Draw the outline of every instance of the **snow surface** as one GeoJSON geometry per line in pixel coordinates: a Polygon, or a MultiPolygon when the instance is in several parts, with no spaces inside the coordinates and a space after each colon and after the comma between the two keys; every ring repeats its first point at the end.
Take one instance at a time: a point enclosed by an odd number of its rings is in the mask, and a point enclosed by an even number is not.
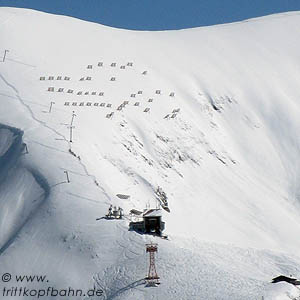
{"type": "MultiPolygon", "coordinates": [[[[104,290],[104,295],[96,299],[142,299],[223,300],[296,299],[300,294],[298,288],[285,284],[270,284],[270,279],[281,274],[300,277],[299,239],[300,225],[300,164],[298,159],[300,147],[300,91],[299,87],[300,71],[300,13],[286,13],[232,24],[176,31],[144,32],[121,30],[61,16],[57,16],[24,9],[0,8],[0,52],[9,51],[4,62],[0,62],[0,123],[10,126],[0,130],[0,158],[10,151],[12,155],[9,176],[4,177],[7,170],[1,166],[0,215],[1,271],[16,274],[47,275],[48,283],[27,283],[32,288],[46,287],[85,289],[95,286],[104,290]],[[157,204],[156,190],[158,186],[167,194],[170,211],[163,214],[169,241],[128,231],[128,220],[95,220],[106,214],[110,204],[122,207],[126,215],[133,209],[155,208],[157,204]],[[145,242],[158,242],[157,270],[161,278],[161,286],[154,288],[145,287],[143,280],[147,271],[148,258],[145,251],[145,242]],[[21,136],[30,153],[24,154],[23,148],[14,147],[14,140],[21,136]],[[131,195],[129,199],[120,199],[117,194],[131,195]],[[70,125],[74,126],[71,144],[70,139],[70,125]],[[116,109],[125,101],[129,103],[120,110],[116,109]],[[71,183],[67,183],[65,171],[69,174],[71,183]],[[48,87],[54,87],[55,92],[49,92],[48,87]],[[23,130],[17,133],[11,127],[23,130]],[[112,118],[105,117],[113,112],[112,118]]],[[[1,281],[1,288],[9,286],[1,281]]],[[[10,300],[23,297],[5,297],[10,300]]]]}

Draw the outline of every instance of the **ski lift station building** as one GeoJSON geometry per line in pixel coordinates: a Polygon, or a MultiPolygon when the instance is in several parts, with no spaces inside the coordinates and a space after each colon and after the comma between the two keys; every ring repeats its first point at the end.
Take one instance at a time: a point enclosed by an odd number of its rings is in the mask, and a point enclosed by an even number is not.
{"type": "Polygon", "coordinates": [[[135,218],[137,220],[134,222],[130,222],[129,226],[131,230],[134,230],[139,232],[151,234],[152,233],[156,234],[160,236],[161,236],[162,232],[165,228],[165,224],[162,220],[162,210],[160,209],[147,209],[142,212],[136,210],[132,210],[131,213],[135,218]]]}

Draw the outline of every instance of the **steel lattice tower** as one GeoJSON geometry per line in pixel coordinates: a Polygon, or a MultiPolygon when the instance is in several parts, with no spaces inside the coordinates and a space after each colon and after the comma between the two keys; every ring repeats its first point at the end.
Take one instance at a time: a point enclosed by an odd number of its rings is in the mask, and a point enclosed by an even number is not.
{"type": "Polygon", "coordinates": [[[150,244],[146,244],[146,250],[147,254],[149,251],[149,255],[150,261],[148,275],[145,279],[147,280],[149,284],[158,284],[160,283],[159,280],[160,277],[157,275],[155,263],[155,252],[157,252],[157,244],[152,244],[152,243],[150,244]]]}

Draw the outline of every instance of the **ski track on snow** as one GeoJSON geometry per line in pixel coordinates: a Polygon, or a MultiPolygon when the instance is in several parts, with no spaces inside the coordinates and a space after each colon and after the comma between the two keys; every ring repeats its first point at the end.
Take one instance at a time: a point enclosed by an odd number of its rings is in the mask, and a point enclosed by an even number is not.
{"type": "MultiPolygon", "coordinates": [[[[30,106],[25,103],[19,94],[19,92],[17,88],[6,80],[6,79],[0,72],[0,77],[6,85],[12,89],[15,93],[17,98],[22,105],[27,109],[31,116],[33,120],[37,122],[44,127],[48,129],[54,133],[62,138],[64,142],[68,144],[69,149],[71,149],[71,142],[67,140],[65,136],[53,128],[48,125],[44,122],[40,120],[36,117],[35,116],[30,106]]],[[[102,186],[96,184],[97,180],[96,176],[93,176],[95,175],[89,173],[87,168],[85,164],[80,160],[78,160],[78,162],[81,166],[86,175],[91,178],[98,188],[100,188],[105,196],[106,196],[108,200],[111,200],[109,196],[102,186]]]]}

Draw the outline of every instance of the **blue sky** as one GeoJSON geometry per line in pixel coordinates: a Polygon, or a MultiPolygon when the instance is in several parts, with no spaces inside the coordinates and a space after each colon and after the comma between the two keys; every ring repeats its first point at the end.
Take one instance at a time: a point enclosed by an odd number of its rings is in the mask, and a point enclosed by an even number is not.
{"type": "Polygon", "coordinates": [[[154,30],[177,29],[194,27],[238,21],[254,17],[266,15],[274,13],[298,10],[300,11],[300,0],[0,0],[0,6],[21,7],[31,8],[47,12],[71,16],[115,27],[142,30],[154,30]]]}

